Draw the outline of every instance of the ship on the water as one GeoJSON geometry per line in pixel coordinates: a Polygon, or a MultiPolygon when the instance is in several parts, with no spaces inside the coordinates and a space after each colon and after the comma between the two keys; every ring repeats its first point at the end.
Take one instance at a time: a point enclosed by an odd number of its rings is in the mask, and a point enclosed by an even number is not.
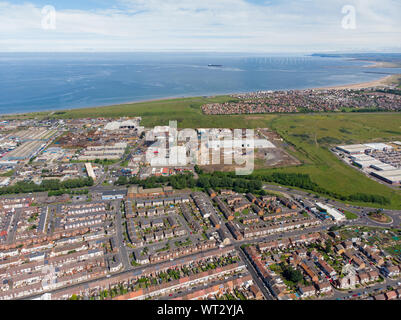
{"type": "Polygon", "coordinates": [[[208,64],[208,67],[223,67],[223,65],[217,64],[208,64]]]}

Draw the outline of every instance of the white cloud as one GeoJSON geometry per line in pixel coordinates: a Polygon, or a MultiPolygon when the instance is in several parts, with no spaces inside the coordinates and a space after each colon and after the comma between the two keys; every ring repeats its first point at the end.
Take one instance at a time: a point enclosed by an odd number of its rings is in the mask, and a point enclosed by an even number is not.
{"type": "Polygon", "coordinates": [[[250,51],[300,51],[356,49],[363,48],[373,50],[389,47],[400,47],[401,31],[401,3],[397,0],[351,0],[347,1],[333,0],[324,1],[314,0],[297,0],[271,1],[266,5],[257,5],[241,0],[120,0],[121,6],[126,9],[93,10],[89,11],[75,10],[57,10],[57,30],[42,30],[41,25],[41,8],[29,3],[17,6],[7,2],[0,2],[0,51],[70,51],[91,50],[95,51],[176,50],[250,51]],[[341,8],[347,4],[355,5],[357,14],[357,28],[353,30],[344,30],[341,26],[342,17],[341,8]]]}

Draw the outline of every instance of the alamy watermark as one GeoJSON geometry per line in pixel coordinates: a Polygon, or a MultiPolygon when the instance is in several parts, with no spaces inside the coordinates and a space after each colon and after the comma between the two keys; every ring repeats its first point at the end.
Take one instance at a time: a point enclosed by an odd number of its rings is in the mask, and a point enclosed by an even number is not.
{"type": "Polygon", "coordinates": [[[357,25],[356,18],[356,8],[352,5],[346,5],[342,7],[342,13],[344,16],[341,23],[343,29],[350,30],[356,29],[357,25]]]}
{"type": "Polygon", "coordinates": [[[41,23],[42,29],[47,30],[55,30],[56,28],[56,22],[57,16],[55,7],[50,5],[47,5],[43,7],[41,11],[42,17],[41,23]]]}
{"type": "Polygon", "coordinates": [[[54,285],[56,284],[57,274],[56,276],[56,271],[54,266],[46,265],[42,270],[42,274],[43,272],[44,276],[41,283],[44,290],[49,290],[54,289],[54,285]]]}
{"type": "MultiPolygon", "coordinates": [[[[42,29],[47,30],[56,30],[56,25],[57,15],[55,7],[51,5],[47,5],[42,8],[41,12],[42,16],[41,23],[42,29]]],[[[355,6],[351,5],[344,5],[341,12],[344,16],[341,22],[342,28],[348,30],[356,29],[357,25],[356,18],[356,10],[355,6]]]]}

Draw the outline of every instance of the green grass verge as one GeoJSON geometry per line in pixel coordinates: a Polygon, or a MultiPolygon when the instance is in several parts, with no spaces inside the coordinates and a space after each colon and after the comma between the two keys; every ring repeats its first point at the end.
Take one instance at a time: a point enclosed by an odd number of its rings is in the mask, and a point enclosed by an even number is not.
{"type": "Polygon", "coordinates": [[[15,172],[15,170],[10,170],[2,174],[0,174],[1,177],[11,177],[15,172]]]}
{"type": "Polygon", "coordinates": [[[344,215],[346,216],[347,220],[353,220],[358,218],[358,215],[352,212],[344,210],[344,215]]]}
{"type": "Polygon", "coordinates": [[[376,213],[372,212],[368,214],[369,218],[374,221],[381,223],[390,223],[392,220],[392,218],[387,215],[383,213],[376,213]]]}

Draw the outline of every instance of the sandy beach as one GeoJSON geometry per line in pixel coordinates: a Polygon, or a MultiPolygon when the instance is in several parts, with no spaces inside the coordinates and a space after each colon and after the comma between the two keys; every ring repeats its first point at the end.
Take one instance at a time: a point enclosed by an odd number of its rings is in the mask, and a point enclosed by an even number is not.
{"type": "Polygon", "coordinates": [[[400,68],[401,66],[401,64],[392,62],[377,61],[359,60],[357,61],[362,61],[366,62],[373,63],[365,66],[367,68],[400,68]]]}
{"type": "Polygon", "coordinates": [[[377,87],[386,87],[391,85],[397,83],[397,80],[401,78],[401,74],[398,74],[394,75],[389,75],[382,78],[374,81],[361,83],[353,84],[348,84],[336,86],[316,88],[316,89],[321,90],[336,89],[340,90],[345,89],[361,89],[377,87]]]}

